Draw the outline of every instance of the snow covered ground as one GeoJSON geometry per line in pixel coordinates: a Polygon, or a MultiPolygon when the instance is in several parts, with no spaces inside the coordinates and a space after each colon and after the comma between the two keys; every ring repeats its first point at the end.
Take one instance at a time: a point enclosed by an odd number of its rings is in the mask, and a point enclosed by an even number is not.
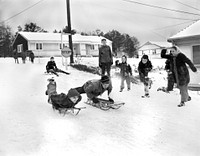
{"type": "MultiPolygon", "coordinates": [[[[150,94],[151,98],[145,99],[140,98],[144,93],[142,84],[132,84],[131,92],[125,90],[121,93],[119,92],[120,80],[113,75],[113,95],[114,99],[124,101],[126,104],[118,110],[103,111],[93,107],[84,104],[87,95],[83,95],[82,101],[76,107],[88,107],[76,116],[70,114],[63,116],[52,110],[51,105],[47,103],[47,97],[45,93],[48,78],[53,76],[44,74],[46,62],[50,59],[46,58],[35,59],[35,65],[28,62],[25,64],[15,64],[13,58],[0,58],[0,121],[0,156],[51,156],[60,155],[103,156],[128,156],[132,155],[143,156],[147,155],[158,156],[198,156],[200,152],[200,107],[199,103],[200,97],[196,92],[189,91],[193,101],[188,102],[185,107],[178,108],[180,97],[178,90],[176,89],[169,94],[155,91],[161,86],[166,86],[165,71],[157,71],[150,74],[154,81],[150,94]]],[[[80,86],[89,79],[98,78],[100,76],[78,71],[69,67],[70,75],[66,75],[60,74],[60,76],[55,78],[59,93],[63,92],[66,93],[70,88],[80,86]]],[[[93,64],[97,63],[97,58],[86,58],[81,61],[93,64]]],[[[164,66],[163,61],[156,61],[152,60],[154,66],[164,66]]],[[[61,58],[55,58],[59,68],[65,69],[61,62],[61,58]]],[[[134,63],[140,60],[133,60],[134,63]]]]}

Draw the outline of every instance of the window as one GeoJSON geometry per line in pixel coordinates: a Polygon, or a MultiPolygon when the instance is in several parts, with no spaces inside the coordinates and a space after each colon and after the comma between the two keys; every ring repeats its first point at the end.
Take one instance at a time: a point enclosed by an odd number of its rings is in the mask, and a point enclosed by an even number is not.
{"type": "Polygon", "coordinates": [[[19,53],[23,51],[23,44],[19,44],[21,45],[17,45],[17,52],[19,53]]]}
{"type": "Polygon", "coordinates": [[[42,50],[43,48],[42,43],[36,43],[36,50],[42,50]]]}
{"type": "Polygon", "coordinates": [[[94,50],[95,48],[95,46],[93,45],[91,45],[91,50],[94,50]]]}
{"type": "Polygon", "coordinates": [[[64,48],[64,47],[69,46],[65,43],[64,42],[62,47],[62,44],[60,44],[60,49],[64,48]]]}
{"type": "Polygon", "coordinates": [[[193,46],[193,63],[196,64],[200,64],[200,45],[195,45],[197,46],[193,46]]]}

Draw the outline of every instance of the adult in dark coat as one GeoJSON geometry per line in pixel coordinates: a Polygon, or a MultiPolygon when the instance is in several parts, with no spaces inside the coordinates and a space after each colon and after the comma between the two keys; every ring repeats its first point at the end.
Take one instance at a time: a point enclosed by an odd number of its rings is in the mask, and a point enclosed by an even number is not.
{"type": "Polygon", "coordinates": [[[102,39],[101,42],[102,42],[102,46],[99,49],[99,67],[100,67],[102,71],[102,75],[105,75],[105,71],[106,71],[108,76],[110,76],[111,65],[113,64],[113,56],[110,48],[107,44],[106,46],[106,39],[102,39]]]}
{"type": "Polygon", "coordinates": [[[32,63],[34,63],[34,59],[35,57],[33,52],[30,52],[29,56],[32,63]]]}
{"type": "Polygon", "coordinates": [[[176,56],[173,58],[174,66],[174,71],[177,84],[177,86],[180,90],[181,98],[181,102],[178,106],[180,107],[185,105],[185,101],[186,102],[191,100],[191,98],[188,93],[188,85],[190,81],[190,77],[188,69],[186,65],[186,64],[189,65],[189,66],[193,72],[196,72],[197,70],[195,66],[193,64],[189,58],[188,58],[182,53],[180,51],[176,46],[174,46],[171,48],[171,52],[173,56],[176,56]]]}

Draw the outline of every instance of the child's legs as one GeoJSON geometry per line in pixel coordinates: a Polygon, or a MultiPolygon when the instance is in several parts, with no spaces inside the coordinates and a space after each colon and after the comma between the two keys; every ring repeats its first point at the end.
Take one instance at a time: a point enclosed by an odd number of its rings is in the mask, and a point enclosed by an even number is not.
{"type": "Polygon", "coordinates": [[[111,65],[108,63],[106,65],[107,75],[110,76],[111,65]]]}
{"type": "Polygon", "coordinates": [[[188,85],[186,84],[187,85],[179,86],[181,97],[181,102],[187,102],[188,100],[189,95],[188,94],[188,85]]]}
{"type": "Polygon", "coordinates": [[[120,88],[121,90],[124,89],[124,85],[125,77],[122,76],[121,79],[121,83],[120,88]]]}
{"type": "Polygon", "coordinates": [[[148,84],[144,83],[144,88],[145,94],[149,94],[149,88],[148,84]]]}
{"type": "Polygon", "coordinates": [[[128,75],[126,78],[127,88],[130,89],[130,83],[131,85],[130,81],[130,77],[128,75]]]}

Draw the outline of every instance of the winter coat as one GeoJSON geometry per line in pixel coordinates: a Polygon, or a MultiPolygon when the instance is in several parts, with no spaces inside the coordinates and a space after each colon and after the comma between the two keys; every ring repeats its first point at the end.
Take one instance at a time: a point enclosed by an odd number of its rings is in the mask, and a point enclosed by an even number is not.
{"type": "Polygon", "coordinates": [[[173,82],[176,82],[174,70],[174,64],[173,59],[175,57],[171,54],[166,54],[167,50],[165,49],[164,48],[161,52],[161,58],[163,58],[167,59],[165,63],[165,70],[167,71],[171,78],[171,81],[173,78],[173,82]]]}
{"type": "Polygon", "coordinates": [[[18,59],[18,54],[19,53],[15,52],[13,54],[14,59],[18,59]]]}
{"type": "Polygon", "coordinates": [[[82,97],[81,96],[75,89],[71,89],[70,89],[67,95],[63,93],[55,95],[52,95],[51,98],[52,103],[54,107],[54,108],[58,109],[59,108],[73,108],[77,103],[81,101],[82,97]],[[69,98],[74,96],[78,96],[78,100],[74,103],[70,100],[71,99],[69,98]],[[73,95],[70,95],[70,91],[71,91],[73,90],[74,94],[73,92],[73,95]]]}
{"type": "Polygon", "coordinates": [[[58,109],[59,108],[72,108],[80,101],[81,101],[82,98],[80,94],[79,93],[78,100],[77,99],[76,103],[74,103],[70,100],[69,96],[63,93],[55,95],[53,95],[51,96],[52,106],[53,104],[54,108],[58,109]]]}
{"type": "Polygon", "coordinates": [[[55,81],[53,82],[49,82],[49,84],[47,86],[47,95],[57,94],[56,88],[57,86],[55,81]]]}
{"type": "Polygon", "coordinates": [[[116,66],[120,68],[120,73],[122,77],[124,77],[132,75],[132,70],[130,65],[128,64],[126,63],[128,62],[125,62],[119,63],[118,59],[115,63],[116,66]]]}
{"type": "Polygon", "coordinates": [[[29,55],[29,56],[32,61],[35,57],[33,52],[32,51],[29,55]]]}
{"type": "Polygon", "coordinates": [[[176,79],[176,81],[179,87],[180,86],[181,86],[189,84],[190,80],[189,72],[187,67],[186,64],[188,64],[192,71],[195,72],[197,71],[196,67],[193,64],[183,53],[179,53],[175,58],[174,56],[174,71],[176,79]]]}
{"type": "Polygon", "coordinates": [[[46,64],[46,69],[47,71],[51,69],[56,70],[57,70],[57,67],[55,61],[48,61],[47,66],[46,64]]]}
{"type": "Polygon", "coordinates": [[[101,68],[102,64],[103,63],[107,63],[111,65],[113,64],[113,58],[111,50],[109,46],[107,45],[102,45],[99,49],[99,65],[101,68]]]}
{"type": "Polygon", "coordinates": [[[138,69],[139,74],[141,82],[144,82],[145,81],[145,77],[148,77],[149,70],[150,72],[152,69],[152,65],[150,60],[148,60],[147,63],[143,64],[145,63],[142,63],[142,61],[139,62],[138,69]]]}
{"type": "Polygon", "coordinates": [[[102,83],[100,80],[89,80],[91,81],[87,81],[83,86],[84,90],[86,93],[88,98],[92,99],[93,98],[98,96],[102,94],[107,90],[108,90],[108,95],[112,90],[112,85],[110,81],[109,85],[110,86],[106,89],[103,88],[102,83]]]}

